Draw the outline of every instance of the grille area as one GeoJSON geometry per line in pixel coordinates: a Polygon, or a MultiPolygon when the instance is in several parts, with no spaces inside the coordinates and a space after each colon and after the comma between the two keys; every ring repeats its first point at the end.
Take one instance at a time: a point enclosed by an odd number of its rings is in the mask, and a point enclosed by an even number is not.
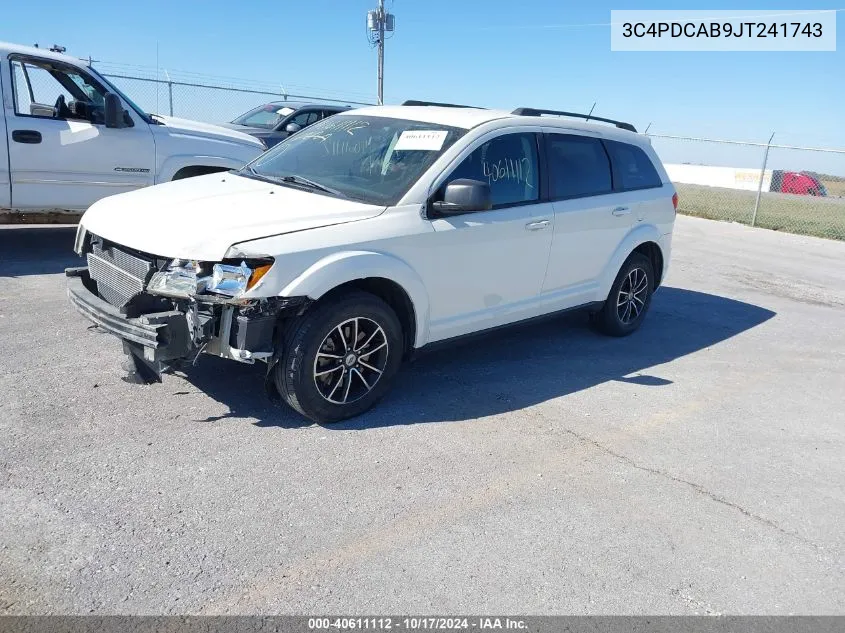
{"type": "Polygon", "coordinates": [[[97,284],[98,291],[103,298],[111,304],[117,307],[124,307],[133,297],[142,292],[154,269],[152,260],[145,259],[115,247],[103,247],[102,243],[94,242],[92,246],[92,251],[88,253],[87,258],[90,276],[97,284]]]}

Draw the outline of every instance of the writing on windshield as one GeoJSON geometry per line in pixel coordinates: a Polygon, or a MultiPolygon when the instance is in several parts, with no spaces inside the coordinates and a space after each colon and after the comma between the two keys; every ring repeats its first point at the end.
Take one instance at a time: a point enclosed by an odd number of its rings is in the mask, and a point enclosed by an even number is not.
{"type": "Polygon", "coordinates": [[[462,129],[409,120],[369,116],[337,115],[315,124],[293,135],[257,159],[251,166],[254,173],[271,178],[280,178],[290,174],[302,177],[353,198],[380,205],[394,205],[444,151],[466,132],[462,129]]]}

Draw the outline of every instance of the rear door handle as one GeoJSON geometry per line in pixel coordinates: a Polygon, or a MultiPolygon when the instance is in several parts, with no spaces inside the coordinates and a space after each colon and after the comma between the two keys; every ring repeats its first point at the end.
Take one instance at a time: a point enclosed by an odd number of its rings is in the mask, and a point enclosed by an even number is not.
{"type": "Polygon", "coordinates": [[[12,133],[12,137],[13,141],[26,144],[37,144],[42,142],[42,136],[40,132],[33,130],[14,130],[12,133]]]}
{"type": "Polygon", "coordinates": [[[540,221],[531,222],[525,225],[526,230],[533,231],[541,230],[547,228],[550,224],[550,220],[542,220],[540,221]]]}
{"type": "Polygon", "coordinates": [[[621,216],[626,215],[631,213],[630,207],[620,206],[615,208],[611,213],[615,216],[621,216]]]}

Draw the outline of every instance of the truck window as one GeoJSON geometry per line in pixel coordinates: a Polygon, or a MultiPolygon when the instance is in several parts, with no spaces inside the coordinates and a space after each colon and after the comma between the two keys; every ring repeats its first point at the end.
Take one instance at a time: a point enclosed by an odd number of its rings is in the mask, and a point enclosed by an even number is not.
{"type": "Polygon", "coordinates": [[[68,67],[53,64],[47,61],[21,60],[12,60],[15,110],[16,115],[48,117],[60,119],[79,119],[102,124],[103,116],[104,90],[81,73],[68,67]]]}

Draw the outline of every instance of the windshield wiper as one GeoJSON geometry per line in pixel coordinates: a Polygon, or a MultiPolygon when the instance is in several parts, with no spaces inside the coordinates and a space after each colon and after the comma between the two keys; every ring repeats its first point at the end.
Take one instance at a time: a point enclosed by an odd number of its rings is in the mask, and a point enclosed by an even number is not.
{"type": "Polygon", "coordinates": [[[345,194],[335,189],[326,186],[298,175],[292,174],[279,177],[277,179],[283,182],[290,183],[302,186],[315,190],[321,191],[342,198],[348,198],[345,194]]]}
{"type": "Polygon", "coordinates": [[[248,176],[260,180],[286,186],[292,185],[297,188],[303,188],[326,193],[336,197],[347,199],[359,199],[301,176],[291,174],[282,176],[277,176],[260,173],[253,167],[248,165],[240,170],[241,174],[245,169],[248,176]]]}

